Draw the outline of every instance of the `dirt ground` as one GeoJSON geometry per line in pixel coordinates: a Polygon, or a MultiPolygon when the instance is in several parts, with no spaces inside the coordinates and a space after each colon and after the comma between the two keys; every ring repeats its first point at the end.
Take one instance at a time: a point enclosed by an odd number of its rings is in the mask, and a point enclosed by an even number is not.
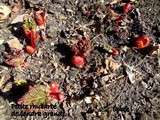
{"type": "MultiPolygon", "coordinates": [[[[130,46],[125,35],[118,38],[105,33],[105,24],[100,23],[92,18],[88,18],[82,14],[84,5],[89,6],[96,4],[105,4],[111,0],[33,0],[22,0],[23,6],[18,15],[22,14],[27,10],[36,6],[44,7],[47,11],[48,15],[46,32],[48,37],[46,41],[38,43],[38,53],[31,55],[26,54],[26,58],[29,65],[28,69],[21,70],[8,66],[4,65],[4,54],[6,50],[5,44],[0,44],[0,71],[4,71],[14,78],[19,77],[26,80],[31,84],[38,84],[49,83],[53,81],[56,81],[64,92],[65,98],[64,102],[57,108],[57,112],[61,115],[44,117],[32,116],[24,117],[10,116],[11,109],[10,104],[13,103],[24,94],[23,89],[26,87],[12,88],[12,90],[6,93],[0,92],[0,120],[77,120],[160,120],[160,63],[158,63],[159,59],[156,54],[152,55],[146,50],[144,54],[130,47],[125,53],[111,57],[120,64],[122,65],[114,71],[109,70],[105,73],[98,73],[99,69],[103,66],[103,61],[111,56],[98,46],[104,45],[102,41],[107,41],[111,45],[117,48],[122,48],[126,45],[130,46]],[[77,34],[76,28],[80,28],[80,34],[85,31],[90,36],[92,43],[92,50],[89,57],[87,57],[87,64],[84,69],[79,69],[72,66],[69,61],[70,51],[69,45],[74,41],[74,35],[77,34]],[[133,68],[131,72],[135,77],[131,81],[128,76],[126,64],[133,68]]],[[[142,31],[153,39],[152,44],[160,44],[160,0],[136,0],[139,2],[135,5],[141,14],[140,22],[135,20],[129,30],[133,30],[134,33],[137,34],[142,31]]],[[[2,23],[0,23],[0,40],[8,41],[11,37],[15,36],[23,42],[23,37],[16,28],[16,30],[12,29],[19,24],[10,25],[11,21],[16,17],[13,17],[2,23]]],[[[0,2],[10,5],[14,3],[14,0],[0,0],[0,2]]],[[[99,17],[97,21],[101,21],[99,17]]]]}

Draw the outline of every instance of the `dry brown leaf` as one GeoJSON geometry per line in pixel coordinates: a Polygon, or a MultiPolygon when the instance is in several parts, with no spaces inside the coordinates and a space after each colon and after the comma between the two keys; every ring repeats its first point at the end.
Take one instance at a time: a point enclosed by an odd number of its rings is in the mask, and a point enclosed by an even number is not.
{"type": "Polygon", "coordinates": [[[113,72],[117,70],[121,65],[122,64],[116,61],[112,58],[109,58],[104,61],[105,66],[106,67],[102,66],[101,67],[97,69],[97,75],[106,74],[110,72],[113,72]]]}
{"type": "Polygon", "coordinates": [[[23,46],[18,39],[14,37],[14,38],[10,40],[7,42],[10,48],[21,50],[23,49],[23,46]]]}
{"type": "Polygon", "coordinates": [[[106,70],[114,72],[116,70],[121,66],[121,64],[117,62],[113,59],[111,58],[109,58],[105,60],[106,69],[105,67],[106,70]]]}
{"type": "Polygon", "coordinates": [[[19,67],[25,63],[25,58],[23,57],[13,57],[12,59],[8,59],[4,62],[7,64],[15,67],[19,67]]]}

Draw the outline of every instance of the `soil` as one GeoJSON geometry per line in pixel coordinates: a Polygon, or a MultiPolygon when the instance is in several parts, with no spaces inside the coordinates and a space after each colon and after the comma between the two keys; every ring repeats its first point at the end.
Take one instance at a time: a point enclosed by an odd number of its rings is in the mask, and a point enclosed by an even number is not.
{"type": "MultiPolygon", "coordinates": [[[[62,102],[57,110],[59,115],[43,117],[33,116],[22,117],[20,116],[10,116],[9,113],[13,110],[9,106],[21,97],[27,89],[26,87],[18,88],[13,87],[11,91],[4,93],[0,91],[0,120],[69,120],[160,120],[160,68],[157,55],[152,55],[148,54],[150,49],[144,51],[145,53],[131,48],[126,37],[128,35],[119,35],[118,33],[119,38],[106,34],[105,28],[105,24],[100,23],[93,19],[93,17],[89,18],[82,14],[83,10],[82,9],[84,5],[91,6],[94,4],[105,4],[110,0],[45,0],[47,1],[39,0],[22,0],[22,10],[17,14],[23,14],[25,11],[34,7],[45,7],[48,13],[47,26],[46,30],[48,39],[38,44],[38,53],[31,55],[26,54],[26,59],[29,64],[29,68],[21,70],[8,66],[4,65],[4,54],[6,50],[6,45],[4,44],[0,45],[0,71],[14,78],[19,77],[26,80],[31,84],[38,84],[49,83],[53,81],[57,82],[59,84],[65,95],[65,99],[63,103],[62,102]],[[83,69],[76,68],[70,64],[70,45],[75,42],[74,39],[76,34],[83,34],[84,30],[89,35],[92,42],[92,51],[87,59],[87,63],[83,69]],[[98,46],[103,45],[103,41],[105,41],[115,48],[123,48],[126,44],[129,48],[125,53],[117,56],[113,56],[113,59],[122,65],[118,69],[113,72],[111,71],[99,75],[98,70],[103,64],[104,60],[110,56],[103,48],[98,46]],[[124,63],[134,68],[132,72],[135,76],[133,80],[130,80],[126,72],[126,67],[124,63]],[[87,98],[92,99],[90,103],[85,102],[87,98]],[[74,29],[81,28],[78,32],[74,29]]],[[[140,32],[147,34],[152,38],[152,45],[160,44],[160,0],[136,0],[139,2],[135,5],[141,14],[140,22],[136,21],[130,29],[136,34],[140,32]],[[132,28],[135,27],[135,32],[132,28]]],[[[17,29],[15,32],[13,28],[20,24],[11,25],[10,23],[17,15],[13,15],[6,21],[0,24],[0,39],[5,41],[5,43],[14,36],[23,41],[23,37],[17,29]]],[[[14,0],[0,0],[0,2],[10,5],[14,4],[14,0]]]]}

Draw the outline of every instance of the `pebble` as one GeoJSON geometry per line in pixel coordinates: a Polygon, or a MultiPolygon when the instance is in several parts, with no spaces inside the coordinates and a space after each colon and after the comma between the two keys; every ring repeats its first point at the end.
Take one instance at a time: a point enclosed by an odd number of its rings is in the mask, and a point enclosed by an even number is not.
{"type": "Polygon", "coordinates": [[[4,39],[0,39],[0,45],[4,43],[4,39]]]}
{"type": "Polygon", "coordinates": [[[88,104],[92,103],[92,97],[87,97],[83,100],[88,104]]]}

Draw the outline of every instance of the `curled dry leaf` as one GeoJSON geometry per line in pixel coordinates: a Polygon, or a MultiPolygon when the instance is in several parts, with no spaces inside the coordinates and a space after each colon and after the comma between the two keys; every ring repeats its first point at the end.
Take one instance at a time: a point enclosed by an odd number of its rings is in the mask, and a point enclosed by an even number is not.
{"type": "Polygon", "coordinates": [[[98,67],[97,74],[99,75],[103,74],[107,74],[109,72],[113,72],[117,70],[117,68],[118,70],[121,65],[122,64],[116,61],[112,58],[109,58],[105,60],[104,63],[105,67],[103,66],[102,65],[99,69],[98,67]]]}
{"type": "Polygon", "coordinates": [[[0,3],[0,22],[2,22],[7,19],[9,15],[11,12],[11,11],[10,7],[4,4],[0,3]]]}
{"type": "Polygon", "coordinates": [[[95,95],[93,96],[88,96],[84,98],[85,103],[90,104],[96,101],[100,101],[101,97],[99,95],[95,95]]]}
{"type": "Polygon", "coordinates": [[[85,97],[84,100],[87,104],[91,104],[92,102],[92,97],[85,97]]]}
{"type": "Polygon", "coordinates": [[[12,88],[12,82],[8,82],[2,90],[2,92],[7,92],[11,90],[12,88]]]}
{"type": "Polygon", "coordinates": [[[124,45],[121,49],[122,52],[127,52],[129,49],[129,47],[125,46],[124,45]]]}
{"type": "Polygon", "coordinates": [[[112,58],[109,58],[105,60],[106,69],[105,67],[106,70],[114,72],[115,71],[121,66],[121,64],[117,62],[112,58]]]}
{"type": "Polygon", "coordinates": [[[0,119],[3,120],[9,120],[10,118],[10,108],[9,101],[3,97],[1,95],[0,98],[0,119]]]}
{"type": "Polygon", "coordinates": [[[15,36],[14,38],[8,41],[7,43],[11,49],[15,49],[22,50],[23,48],[23,46],[20,42],[15,36]]]}

